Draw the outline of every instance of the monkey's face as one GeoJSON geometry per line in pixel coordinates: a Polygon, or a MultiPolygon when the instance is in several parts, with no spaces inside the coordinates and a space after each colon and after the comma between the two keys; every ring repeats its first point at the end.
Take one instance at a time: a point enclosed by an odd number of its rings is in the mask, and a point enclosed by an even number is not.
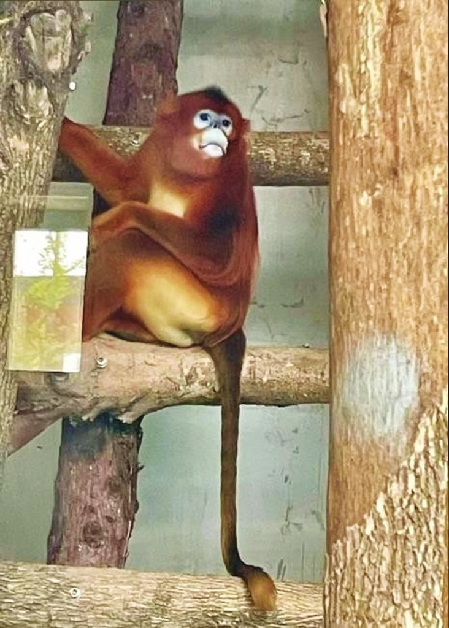
{"type": "Polygon", "coordinates": [[[222,157],[226,154],[233,126],[232,118],[225,113],[219,113],[211,109],[202,109],[195,114],[193,118],[193,127],[200,132],[192,135],[192,144],[194,149],[202,152],[207,157],[214,159],[218,159],[222,157]]]}
{"type": "Polygon", "coordinates": [[[237,107],[216,87],[204,91],[187,94],[172,100],[160,113],[157,125],[164,129],[164,136],[166,165],[178,174],[200,179],[209,178],[220,175],[233,155],[242,154],[243,138],[249,127],[248,121],[243,119],[237,107]]]}

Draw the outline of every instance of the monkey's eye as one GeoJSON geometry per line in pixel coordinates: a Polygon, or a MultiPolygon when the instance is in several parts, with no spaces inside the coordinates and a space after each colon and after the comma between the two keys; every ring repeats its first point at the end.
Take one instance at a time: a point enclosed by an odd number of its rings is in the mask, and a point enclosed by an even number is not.
{"type": "Polygon", "coordinates": [[[214,112],[210,110],[201,110],[194,115],[193,122],[195,128],[199,129],[203,129],[209,127],[212,123],[216,116],[214,112]]]}
{"type": "Polygon", "coordinates": [[[226,115],[222,115],[220,116],[221,120],[221,125],[224,132],[228,137],[231,134],[232,130],[232,121],[230,117],[226,115]]]}

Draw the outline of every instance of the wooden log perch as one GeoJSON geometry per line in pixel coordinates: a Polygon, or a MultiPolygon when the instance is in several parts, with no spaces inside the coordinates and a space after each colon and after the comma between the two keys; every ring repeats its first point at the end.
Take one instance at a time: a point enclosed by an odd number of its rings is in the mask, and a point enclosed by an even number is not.
{"type": "Polygon", "coordinates": [[[256,626],[262,628],[320,628],[323,624],[322,585],[278,582],[278,611],[265,613],[252,610],[244,584],[237,578],[144,573],[127,570],[38,565],[3,562],[0,566],[0,615],[2,628],[46,628],[50,625],[65,628],[80,626],[84,628],[127,628],[131,626],[166,626],[172,628],[231,628],[256,626]]]}
{"type": "MultiPolygon", "coordinates": [[[[218,396],[215,390],[213,365],[208,355],[201,348],[183,349],[127,342],[108,336],[100,336],[84,344],[81,371],[77,375],[18,372],[19,391],[11,439],[11,452],[21,447],[61,417],[77,416],[89,420],[106,411],[110,411],[124,422],[132,422],[145,414],[165,407],[184,404],[218,404],[218,396]]],[[[242,375],[242,403],[276,406],[284,406],[309,403],[327,403],[329,382],[327,349],[314,349],[264,346],[248,348],[242,375]]]]}
{"type": "MultiPolygon", "coordinates": [[[[329,142],[327,133],[293,132],[252,132],[249,137],[249,152],[254,186],[304,186],[327,185],[329,176],[328,165],[329,142]]],[[[149,130],[145,128],[135,127],[97,126],[91,128],[122,155],[129,155],[136,151],[147,137],[149,130]]],[[[53,181],[84,181],[83,175],[65,156],[58,154],[54,167],[53,181]]]]}

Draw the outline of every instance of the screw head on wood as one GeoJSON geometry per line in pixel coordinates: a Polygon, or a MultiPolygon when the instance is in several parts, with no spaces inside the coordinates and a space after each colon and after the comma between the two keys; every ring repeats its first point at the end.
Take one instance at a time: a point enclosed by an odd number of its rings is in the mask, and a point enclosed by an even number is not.
{"type": "Polygon", "coordinates": [[[71,597],[74,598],[80,598],[81,596],[81,591],[79,588],[73,587],[72,587],[69,592],[71,597]]]}

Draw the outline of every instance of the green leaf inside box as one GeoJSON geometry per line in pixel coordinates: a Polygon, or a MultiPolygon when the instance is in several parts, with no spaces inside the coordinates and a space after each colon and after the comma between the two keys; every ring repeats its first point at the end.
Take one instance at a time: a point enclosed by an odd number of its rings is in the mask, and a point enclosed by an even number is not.
{"type": "Polygon", "coordinates": [[[76,372],[80,370],[84,284],[85,280],[89,223],[92,203],[90,197],[66,197],[50,196],[42,228],[17,230],[14,235],[12,298],[9,323],[8,368],[14,370],[61,372],[76,372]]]}

